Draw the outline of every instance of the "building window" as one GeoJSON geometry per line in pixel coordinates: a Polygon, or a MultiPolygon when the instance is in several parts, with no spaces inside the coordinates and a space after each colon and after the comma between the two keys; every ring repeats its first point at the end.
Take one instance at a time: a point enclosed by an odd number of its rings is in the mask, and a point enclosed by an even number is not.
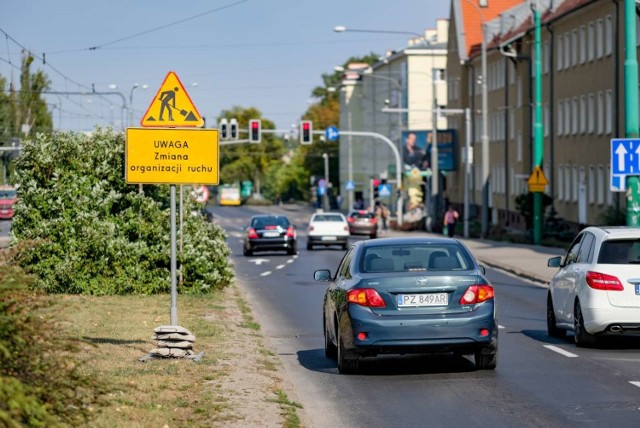
{"type": "Polygon", "coordinates": [[[564,202],[569,203],[571,202],[571,168],[569,164],[565,164],[564,169],[564,175],[563,173],[564,179],[563,183],[564,189],[564,202]]]}
{"type": "Polygon", "coordinates": [[[588,133],[592,134],[594,132],[595,126],[595,95],[591,92],[588,96],[588,112],[587,117],[588,115],[587,124],[587,129],[588,133]]]}
{"type": "Polygon", "coordinates": [[[590,204],[594,204],[595,200],[595,171],[594,167],[591,165],[589,166],[588,175],[588,201],[590,204]]]}
{"type": "Polygon", "coordinates": [[[571,34],[571,64],[572,66],[576,66],[578,62],[578,34],[577,30],[573,30],[571,34]]]}
{"type": "Polygon", "coordinates": [[[602,18],[597,20],[596,29],[596,57],[600,59],[603,55],[604,51],[604,33],[603,22],[602,18]]]}
{"type": "Polygon", "coordinates": [[[565,103],[564,114],[565,114],[564,121],[564,135],[570,135],[571,131],[571,102],[569,98],[565,99],[565,103]]]}
{"type": "Polygon", "coordinates": [[[598,165],[597,176],[597,201],[598,205],[602,205],[604,201],[604,187],[606,184],[606,179],[604,176],[604,172],[603,167],[602,165],[598,165]]]}
{"type": "Polygon", "coordinates": [[[605,55],[611,55],[613,48],[612,49],[613,43],[613,31],[612,16],[608,14],[605,20],[605,55]]]}
{"type": "Polygon", "coordinates": [[[516,90],[517,94],[516,93],[517,98],[516,103],[517,103],[517,107],[521,107],[522,105],[522,80],[520,76],[518,76],[517,81],[517,86],[516,90]]]}
{"type": "Polygon", "coordinates": [[[604,130],[604,96],[603,92],[599,91],[597,94],[597,132],[598,134],[602,134],[604,130]]]}
{"type": "Polygon", "coordinates": [[[583,95],[580,98],[580,133],[585,133],[586,131],[586,122],[587,118],[586,109],[586,97],[587,96],[583,95]]]}
{"type": "Polygon", "coordinates": [[[570,33],[566,32],[564,36],[564,68],[566,69],[570,67],[570,41],[571,43],[570,37],[570,33]]]}
{"type": "Polygon", "coordinates": [[[587,48],[586,43],[587,45],[586,30],[586,26],[582,25],[580,28],[579,33],[579,60],[580,64],[584,64],[586,60],[586,56],[587,48]]]}
{"type": "Polygon", "coordinates": [[[514,110],[509,110],[510,130],[510,138],[512,141],[515,137],[515,114],[514,110]]]}
{"type": "Polygon", "coordinates": [[[563,181],[564,177],[564,167],[560,164],[557,169],[557,196],[559,201],[563,201],[564,197],[563,187],[564,185],[563,181]]]}
{"type": "Polygon", "coordinates": [[[562,137],[563,133],[563,123],[564,117],[563,112],[564,108],[564,104],[563,100],[558,100],[557,111],[557,135],[562,137]]]}
{"type": "Polygon", "coordinates": [[[578,200],[579,184],[578,167],[575,165],[573,165],[572,172],[572,200],[573,202],[577,202],[578,200]]]}
{"type": "Polygon", "coordinates": [[[545,137],[549,136],[549,106],[548,104],[544,104],[543,109],[543,119],[544,135],[545,137]]]}
{"type": "Polygon", "coordinates": [[[563,68],[563,61],[564,57],[563,50],[563,36],[559,34],[558,38],[557,47],[557,70],[562,70],[563,68]]]}
{"type": "Polygon", "coordinates": [[[593,61],[595,56],[595,26],[594,22],[589,22],[588,26],[587,39],[587,56],[589,61],[593,61]]]}
{"type": "Polygon", "coordinates": [[[517,145],[516,149],[517,153],[517,161],[520,162],[522,161],[522,142],[523,144],[522,137],[522,131],[520,130],[518,131],[517,140],[517,145]]]}
{"type": "Polygon", "coordinates": [[[543,47],[542,63],[543,69],[544,74],[549,74],[550,69],[549,65],[550,61],[549,41],[548,40],[544,42],[543,47]]]}
{"type": "Polygon", "coordinates": [[[612,133],[613,113],[612,109],[613,103],[612,90],[606,90],[606,100],[605,113],[606,117],[605,122],[605,133],[609,134],[612,133]]]}
{"type": "Polygon", "coordinates": [[[572,126],[571,125],[572,134],[574,135],[578,133],[578,99],[579,98],[575,97],[572,100],[572,116],[571,120],[572,126]]]}

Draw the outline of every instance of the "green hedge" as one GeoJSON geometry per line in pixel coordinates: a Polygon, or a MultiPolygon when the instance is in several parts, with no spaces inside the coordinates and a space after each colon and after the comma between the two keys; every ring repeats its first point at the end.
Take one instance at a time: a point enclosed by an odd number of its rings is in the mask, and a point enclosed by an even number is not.
{"type": "MultiPolygon", "coordinates": [[[[23,142],[23,151],[16,163],[15,179],[18,186],[18,200],[12,230],[14,244],[24,241],[32,243],[18,257],[21,266],[36,277],[35,286],[54,293],[123,294],[131,293],[148,294],[167,292],[170,288],[168,186],[144,186],[144,194],[139,194],[137,185],[127,185],[124,180],[124,136],[111,130],[98,128],[89,135],[77,133],[42,134],[23,142]]],[[[184,238],[184,251],[179,260],[183,265],[184,281],[179,291],[183,293],[198,293],[228,285],[235,275],[228,259],[230,252],[222,229],[198,216],[185,215],[184,238]]]]}

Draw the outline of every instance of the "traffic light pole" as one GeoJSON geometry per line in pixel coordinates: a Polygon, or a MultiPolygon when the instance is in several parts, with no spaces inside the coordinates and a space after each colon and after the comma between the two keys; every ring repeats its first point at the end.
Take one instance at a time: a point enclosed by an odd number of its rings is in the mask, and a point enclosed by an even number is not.
{"type": "MultiPolygon", "coordinates": [[[[636,5],[635,0],[625,0],[624,6],[625,10],[625,59],[624,68],[625,88],[624,92],[625,96],[625,138],[637,138],[639,133],[639,113],[638,98],[639,94],[638,85],[638,69],[636,45],[636,5]]],[[[640,176],[635,176],[627,175],[626,180],[626,222],[627,226],[640,226],[640,176]]]]}
{"type": "MultiPolygon", "coordinates": [[[[542,106],[542,77],[541,54],[541,16],[537,1],[533,11],[534,17],[535,40],[534,53],[534,63],[535,67],[534,88],[535,92],[534,101],[535,111],[534,134],[533,157],[533,166],[532,170],[542,167],[543,156],[544,152],[543,139],[542,106]]],[[[535,191],[533,194],[533,240],[534,244],[538,245],[542,242],[543,208],[542,197],[543,191],[535,191]]]]}

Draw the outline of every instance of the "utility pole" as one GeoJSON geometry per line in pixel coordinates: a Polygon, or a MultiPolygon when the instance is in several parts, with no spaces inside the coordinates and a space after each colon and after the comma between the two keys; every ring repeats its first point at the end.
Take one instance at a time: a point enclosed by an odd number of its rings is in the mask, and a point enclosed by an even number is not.
{"type": "Polygon", "coordinates": [[[488,79],[487,72],[487,46],[486,42],[487,34],[487,27],[483,17],[482,30],[481,57],[482,79],[482,135],[481,139],[482,151],[482,189],[483,195],[482,199],[481,232],[482,237],[487,238],[489,226],[489,177],[490,179],[489,168],[490,164],[489,159],[488,115],[488,90],[487,83],[488,79]]]}
{"type": "MultiPolygon", "coordinates": [[[[636,46],[636,4],[635,0],[625,0],[625,61],[624,65],[625,85],[625,138],[637,138],[639,133],[638,78],[638,68],[636,46]]],[[[636,176],[626,175],[626,222],[627,226],[640,226],[640,176],[636,176]]]]}
{"type": "Polygon", "coordinates": [[[438,114],[438,107],[436,89],[436,83],[435,76],[432,76],[433,106],[432,117],[431,166],[432,173],[431,180],[431,197],[430,199],[431,205],[430,209],[431,213],[431,230],[433,230],[438,218],[439,181],[439,174],[440,176],[438,157],[438,128],[437,124],[438,114]]]}
{"type": "MultiPolygon", "coordinates": [[[[533,12],[534,16],[534,28],[535,34],[534,43],[534,64],[535,68],[534,87],[534,99],[535,113],[534,134],[533,157],[533,171],[537,168],[541,168],[544,153],[543,138],[542,107],[542,77],[541,54],[541,18],[538,3],[536,0],[533,12]]],[[[542,217],[543,209],[542,198],[543,192],[537,191],[533,193],[533,238],[534,244],[539,245],[542,240],[542,217]]]]}

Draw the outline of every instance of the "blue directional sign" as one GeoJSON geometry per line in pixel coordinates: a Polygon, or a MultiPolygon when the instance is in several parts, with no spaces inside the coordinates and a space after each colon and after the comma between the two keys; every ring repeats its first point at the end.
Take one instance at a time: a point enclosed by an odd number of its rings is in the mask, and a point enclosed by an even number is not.
{"type": "Polygon", "coordinates": [[[626,191],[626,175],[640,175],[640,139],[611,139],[611,171],[610,182],[612,191],[626,191]]]}
{"type": "Polygon", "coordinates": [[[339,137],[339,131],[337,127],[333,126],[330,126],[325,129],[325,136],[328,141],[334,141],[338,139],[339,137]]]}
{"type": "Polygon", "coordinates": [[[391,195],[391,193],[392,189],[391,184],[380,184],[378,187],[378,195],[381,197],[387,197],[391,195]]]}
{"type": "Polygon", "coordinates": [[[348,190],[354,190],[355,188],[355,186],[354,181],[350,180],[347,180],[345,184],[345,189],[348,190]]]}

